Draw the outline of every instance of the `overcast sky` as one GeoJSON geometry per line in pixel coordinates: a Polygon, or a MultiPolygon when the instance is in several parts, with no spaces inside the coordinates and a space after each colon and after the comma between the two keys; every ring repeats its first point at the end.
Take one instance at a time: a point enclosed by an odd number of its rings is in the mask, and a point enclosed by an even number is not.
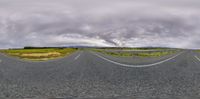
{"type": "Polygon", "coordinates": [[[0,0],[0,48],[10,48],[28,46],[67,46],[72,45],[95,46],[121,46],[132,47],[155,46],[168,47],[191,48],[200,48],[200,0],[0,0]]]}

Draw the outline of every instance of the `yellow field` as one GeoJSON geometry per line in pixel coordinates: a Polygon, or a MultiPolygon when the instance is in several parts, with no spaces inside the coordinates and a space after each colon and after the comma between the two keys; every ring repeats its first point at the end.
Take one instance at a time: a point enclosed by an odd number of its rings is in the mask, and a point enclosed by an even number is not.
{"type": "Polygon", "coordinates": [[[0,51],[8,55],[20,58],[21,59],[36,61],[43,61],[47,60],[54,59],[62,57],[69,55],[77,50],[78,49],[72,48],[47,48],[43,49],[20,49],[4,50],[0,51]]]}

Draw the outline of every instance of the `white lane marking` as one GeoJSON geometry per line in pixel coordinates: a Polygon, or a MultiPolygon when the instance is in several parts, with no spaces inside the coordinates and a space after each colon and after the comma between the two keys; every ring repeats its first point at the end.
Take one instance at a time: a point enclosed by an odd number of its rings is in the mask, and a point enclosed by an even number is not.
{"type": "Polygon", "coordinates": [[[74,59],[75,60],[77,60],[80,56],[82,54],[78,54],[74,59]]]}
{"type": "Polygon", "coordinates": [[[200,58],[196,56],[194,56],[199,62],[200,60],[200,58]]]}
{"type": "Polygon", "coordinates": [[[168,61],[173,59],[182,54],[184,52],[180,52],[180,53],[173,56],[169,58],[162,61],[150,64],[142,65],[135,65],[125,64],[114,61],[108,59],[104,57],[93,52],[93,54],[104,60],[105,60],[114,64],[126,67],[139,67],[137,68],[144,67],[150,67],[156,65],[161,64],[168,61]]]}
{"type": "Polygon", "coordinates": [[[0,64],[2,62],[1,58],[0,60],[0,64]]]}

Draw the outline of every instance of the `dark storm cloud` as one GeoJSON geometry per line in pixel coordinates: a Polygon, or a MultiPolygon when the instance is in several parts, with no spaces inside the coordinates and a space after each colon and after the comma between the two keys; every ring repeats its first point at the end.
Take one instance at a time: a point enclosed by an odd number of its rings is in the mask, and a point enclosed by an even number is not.
{"type": "Polygon", "coordinates": [[[36,1],[32,0],[0,0],[0,48],[20,47],[27,46],[59,46],[76,45],[99,46],[153,46],[176,47],[189,48],[187,47],[200,48],[199,42],[200,19],[198,16],[200,15],[199,8],[200,1],[194,0],[147,0],[98,0],[40,0],[36,1]]]}

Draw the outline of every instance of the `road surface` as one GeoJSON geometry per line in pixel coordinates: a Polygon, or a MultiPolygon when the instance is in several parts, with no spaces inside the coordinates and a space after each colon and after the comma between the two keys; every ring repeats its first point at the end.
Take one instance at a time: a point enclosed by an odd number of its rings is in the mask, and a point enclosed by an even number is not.
{"type": "Polygon", "coordinates": [[[80,99],[200,99],[200,54],[193,51],[184,51],[181,53],[174,54],[171,58],[167,58],[162,60],[164,62],[157,61],[157,64],[153,63],[148,63],[155,65],[141,67],[138,65],[124,66],[119,62],[114,61],[106,58],[97,53],[92,52],[88,51],[79,51],[67,57],[60,59],[44,62],[28,62],[5,56],[0,53],[0,98],[7,99],[17,99],[15,98],[24,99],[22,98],[29,99],[80,99]]]}

